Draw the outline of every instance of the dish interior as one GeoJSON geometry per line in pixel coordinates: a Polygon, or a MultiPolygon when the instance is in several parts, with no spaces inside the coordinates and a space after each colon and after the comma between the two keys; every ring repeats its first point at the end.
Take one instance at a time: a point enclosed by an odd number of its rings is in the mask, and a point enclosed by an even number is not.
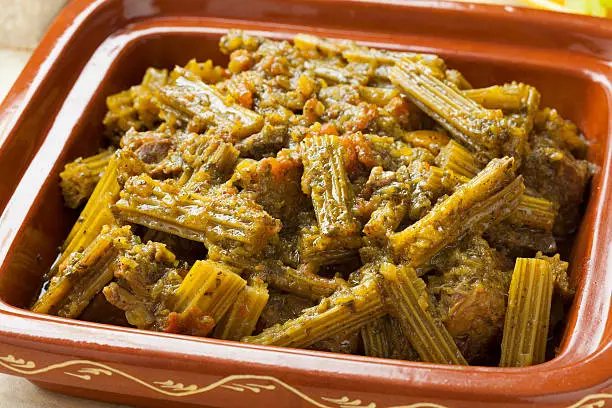
{"type": "MultiPolygon", "coordinates": [[[[227,57],[220,54],[217,43],[221,33],[194,32],[172,32],[144,35],[127,42],[106,71],[98,70],[99,84],[94,95],[84,108],[70,113],[80,118],[63,148],[36,199],[29,209],[28,215],[0,270],[0,299],[12,306],[26,309],[40,292],[40,282],[57,256],[57,250],[78,216],[78,211],[65,208],[58,181],[64,165],[77,157],[91,155],[106,144],[101,123],[106,110],[105,97],[139,82],[147,67],[171,68],[175,65],[183,65],[192,58],[202,61],[211,58],[216,64],[226,64],[227,57]]],[[[594,73],[568,67],[552,69],[543,62],[509,63],[501,57],[438,51],[449,67],[460,70],[476,88],[515,80],[535,86],[543,95],[542,106],[554,106],[564,118],[574,121],[584,133],[591,144],[588,155],[588,160],[601,167],[606,154],[609,116],[608,102],[609,88],[594,73]]],[[[584,209],[585,214],[570,257],[570,275],[577,288],[576,298],[572,307],[562,345],[563,351],[571,337],[581,335],[573,332],[579,302],[592,240],[596,195],[601,177],[596,174],[589,193],[591,199],[584,209]]]]}

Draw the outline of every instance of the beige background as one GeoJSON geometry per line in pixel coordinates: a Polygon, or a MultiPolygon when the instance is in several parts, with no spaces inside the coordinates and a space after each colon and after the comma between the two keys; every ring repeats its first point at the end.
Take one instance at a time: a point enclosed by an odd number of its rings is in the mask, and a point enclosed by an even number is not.
{"type": "MultiPolygon", "coordinates": [[[[6,94],[28,60],[31,53],[53,19],[67,0],[0,0],[0,100],[4,99],[6,94]]],[[[107,404],[69,397],[39,389],[24,379],[16,377],[0,374],[0,408],[107,408],[120,407],[117,405],[107,404]]]]}

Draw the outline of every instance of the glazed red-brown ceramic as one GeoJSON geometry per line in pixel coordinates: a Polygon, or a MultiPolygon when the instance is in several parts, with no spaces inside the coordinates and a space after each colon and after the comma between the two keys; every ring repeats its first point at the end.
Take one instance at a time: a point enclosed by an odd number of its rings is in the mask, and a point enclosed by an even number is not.
{"type": "Polygon", "coordinates": [[[147,0],[76,0],[56,20],[0,109],[0,237],[0,371],[25,377],[43,387],[81,396],[144,406],[281,407],[352,408],[427,407],[601,407],[612,405],[612,324],[610,299],[612,290],[612,137],[612,23],[606,20],[514,8],[450,3],[355,0],[147,0]],[[170,67],[187,62],[190,58],[224,60],[217,50],[218,37],[232,26],[277,38],[289,38],[297,31],[353,39],[376,46],[439,53],[478,87],[516,79],[534,85],[543,93],[543,104],[557,107],[562,115],[578,123],[590,141],[589,159],[599,165],[571,259],[571,276],[578,289],[558,356],[545,364],[527,368],[457,367],[253,345],[141,331],[30,313],[23,309],[37,293],[42,274],[48,269],[77,214],[63,208],[57,174],[68,160],[95,152],[103,141],[101,123],[105,110],[104,97],[138,82],[147,66],[170,67]]]}

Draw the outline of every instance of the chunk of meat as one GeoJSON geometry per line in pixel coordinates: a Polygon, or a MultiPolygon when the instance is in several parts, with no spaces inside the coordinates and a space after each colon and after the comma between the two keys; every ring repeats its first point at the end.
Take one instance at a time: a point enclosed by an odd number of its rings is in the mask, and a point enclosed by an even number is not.
{"type": "Polygon", "coordinates": [[[531,135],[530,142],[531,147],[525,159],[522,172],[527,186],[533,188],[544,197],[557,205],[559,210],[553,230],[556,235],[568,235],[577,229],[580,217],[580,209],[591,173],[588,162],[576,159],[570,151],[559,146],[552,137],[545,133],[531,135]]]}
{"type": "Polygon", "coordinates": [[[511,274],[502,270],[503,265],[496,251],[490,248],[485,240],[479,237],[463,239],[457,247],[447,249],[435,257],[433,262],[440,274],[429,278],[428,288],[437,306],[437,312],[468,362],[481,362],[491,356],[491,347],[497,344],[503,329],[506,306],[506,300],[511,274]]]}
{"type": "Polygon", "coordinates": [[[169,135],[164,133],[152,131],[144,132],[137,132],[133,129],[131,129],[121,138],[121,147],[127,148],[135,152],[138,158],[147,164],[155,164],[160,162],[166,157],[173,146],[173,142],[169,135]]]}

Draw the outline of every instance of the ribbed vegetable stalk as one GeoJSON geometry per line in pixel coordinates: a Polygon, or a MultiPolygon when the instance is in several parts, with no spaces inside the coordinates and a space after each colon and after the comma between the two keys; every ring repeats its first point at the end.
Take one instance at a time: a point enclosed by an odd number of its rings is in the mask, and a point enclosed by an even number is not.
{"type": "Polygon", "coordinates": [[[489,226],[502,220],[516,209],[524,189],[522,177],[516,177],[513,165],[513,159],[509,158],[493,159],[484,170],[466,184],[457,189],[453,194],[438,204],[421,219],[405,229],[390,236],[390,245],[397,258],[405,260],[412,266],[416,267],[424,263],[445,246],[455,241],[468,232],[475,234],[484,232],[489,226]]]}
{"type": "Polygon", "coordinates": [[[404,58],[390,70],[389,77],[392,82],[402,90],[411,101],[439,123],[453,136],[488,160],[502,155],[502,144],[508,138],[506,124],[502,121],[503,115],[502,110],[488,110],[466,96],[462,92],[447,85],[441,80],[427,72],[427,67],[422,64],[404,58]]]}
{"type": "Polygon", "coordinates": [[[109,148],[98,154],[84,158],[79,158],[65,166],[64,170],[60,175],[61,180],[60,184],[66,205],[70,208],[77,208],[91,196],[97,184],[101,178],[113,155],[115,149],[109,148]]]}
{"type": "Polygon", "coordinates": [[[554,278],[550,265],[546,260],[538,259],[517,258],[508,297],[508,304],[501,347],[502,351],[500,366],[505,367],[524,367],[544,362],[549,325],[554,278]]]}
{"type": "Polygon", "coordinates": [[[36,301],[31,310],[37,313],[44,313],[53,314],[64,317],[75,318],[83,311],[90,301],[113,277],[115,267],[114,263],[127,246],[138,243],[138,239],[132,235],[129,225],[121,228],[104,226],[98,236],[81,252],[74,252],[60,267],[56,275],[51,279],[48,290],[36,301]]]}
{"type": "Polygon", "coordinates": [[[337,136],[333,135],[311,136],[302,141],[300,148],[304,170],[302,180],[302,190],[311,196],[314,209],[321,233],[328,236],[348,236],[357,234],[359,229],[358,223],[352,213],[353,194],[352,187],[345,168],[343,149],[337,136]]]}
{"type": "Polygon", "coordinates": [[[169,302],[170,309],[179,314],[187,314],[197,312],[211,317],[214,322],[218,322],[236,301],[238,294],[246,285],[246,281],[240,277],[235,269],[227,265],[210,261],[196,261],[173,296],[174,300],[169,302]]]}
{"type": "Polygon", "coordinates": [[[189,166],[179,180],[178,184],[183,185],[185,190],[203,193],[210,189],[214,185],[219,184],[228,180],[231,175],[238,160],[239,152],[232,144],[211,138],[207,135],[198,135],[189,147],[183,153],[183,159],[189,166]]]}
{"type": "Polygon", "coordinates": [[[265,281],[273,288],[314,300],[319,300],[333,294],[339,287],[342,281],[341,279],[327,279],[311,272],[297,270],[283,264],[279,261],[269,260],[256,265],[249,270],[249,274],[254,277],[258,277],[265,281]]]}
{"type": "Polygon", "coordinates": [[[98,235],[104,225],[115,225],[116,221],[110,209],[110,205],[118,198],[121,187],[118,181],[118,176],[128,176],[144,171],[143,164],[129,151],[120,150],[111,157],[104,172],[64,243],[61,254],[52,267],[49,273],[49,277],[54,276],[62,265],[73,252],[81,251],[88,246],[98,235]]]}
{"type": "Polygon", "coordinates": [[[321,266],[349,261],[358,257],[358,250],[362,244],[361,236],[357,235],[353,235],[338,237],[331,237],[321,234],[317,224],[301,228],[298,240],[298,249],[301,263],[313,263],[321,266]]]}
{"type": "Polygon", "coordinates": [[[251,281],[249,285],[245,286],[239,293],[235,302],[215,328],[214,333],[215,338],[238,341],[243,337],[251,335],[253,332],[260,316],[269,299],[269,294],[265,283],[261,280],[256,278],[251,281]]]}
{"type": "Polygon", "coordinates": [[[364,346],[365,354],[372,357],[387,358],[391,357],[391,348],[388,329],[389,323],[387,322],[388,316],[384,316],[365,326],[361,330],[361,334],[364,346]]]}
{"type": "Polygon", "coordinates": [[[375,276],[371,274],[364,278],[360,284],[345,291],[339,291],[330,297],[323,299],[319,305],[305,310],[302,315],[295,319],[290,320],[281,325],[276,325],[266,329],[260,335],[242,338],[243,342],[300,348],[307,347],[318,341],[335,336],[341,333],[355,331],[385,314],[375,276]]]}
{"type": "MultiPolygon", "coordinates": [[[[552,202],[541,197],[534,197],[532,192],[526,191],[522,196],[519,204],[516,210],[507,218],[506,222],[518,226],[523,226],[548,232],[552,231],[553,224],[557,213],[553,206],[552,202]]],[[[455,175],[459,175],[458,181],[462,183],[466,183],[480,171],[480,167],[474,158],[472,153],[455,141],[451,141],[444,147],[436,158],[436,163],[446,170],[451,170],[455,175]]]]}
{"type": "Polygon", "coordinates": [[[397,266],[389,263],[383,263],[380,269],[380,284],[387,307],[391,315],[398,319],[406,336],[423,361],[444,364],[468,365],[466,361],[457,347],[453,339],[441,322],[435,320],[429,312],[431,306],[429,302],[425,283],[422,279],[418,278],[414,269],[404,265],[397,266]]]}
{"type": "Polygon", "coordinates": [[[263,127],[264,122],[263,117],[251,110],[243,107],[236,103],[229,103],[215,87],[208,85],[201,81],[199,77],[191,72],[179,67],[174,69],[180,75],[175,81],[173,85],[167,85],[158,88],[157,95],[162,105],[162,109],[166,109],[173,114],[186,120],[194,120],[198,127],[203,128],[214,125],[227,131],[234,138],[241,139],[257,132],[263,127]]]}
{"type": "Polygon", "coordinates": [[[223,190],[202,194],[184,192],[176,185],[154,180],[146,174],[128,180],[120,195],[121,199],[113,206],[113,213],[124,222],[131,222],[188,239],[201,242],[208,246],[219,246],[227,250],[243,256],[257,255],[277,234],[281,227],[280,222],[273,218],[251,199],[232,190],[228,191],[223,190]]]}
{"type": "Polygon", "coordinates": [[[497,85],[485,88],[463,90],[464,95],[468,97],[477,103],[488,109],[501,109],[505,111],[518,112],[527,110],[532,111],[538,108],[540,99],[539,92],[535,88],[522,83],[513,82],[502,85],[497,85]]]}

